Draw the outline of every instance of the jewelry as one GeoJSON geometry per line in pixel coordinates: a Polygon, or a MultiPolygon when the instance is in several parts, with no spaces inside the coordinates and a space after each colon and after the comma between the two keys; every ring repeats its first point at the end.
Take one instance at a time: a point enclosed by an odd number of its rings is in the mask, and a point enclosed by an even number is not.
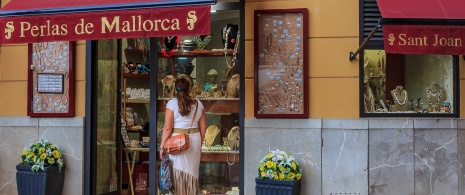
{"type": "Polygon", "coordinates": [[[195,42],[197,46],[197,50],[204,50],[207,46],[211,39],[211,35],[203,35],[206,37],[202,38],[202,36],[195,36],[194,38],[194,42],[195,42]]]}
{"type": "Polygon", "coordinates": [[[239,81],[239,74],[234,74],[228,82],[226,91],[229,98],[234,98],[238,97],[239,93],[239,86],[240,88],[239,81]]]}
{"type": "MultiPolygon", "coordinates": [[[[238,148],[240,140],[239,133],[239,128],[238,126],[234,126],[230,131],[228,134],[228,147],[231,149],[235,149],[232,151],[237,151],[237,146],[238,148]],[[231,136],[231,135],[234,131],[235,133],[235,134],[232,139],[231,136]],[[233,148],[231,148],[231,142],[229,141],[233,141],[233,148]]],[[[236,158],[237,152],[234,153],[234,158],[232,162],[229,162],[229,153],[227,153],[227,161],[228,165],[232,165],[236,162],[236,158]]]]}
{"type": "Polygon", "coordinates": [[[207,128],[206,133],[206,137],[207,139],[205,140],[209,147],[210,146],[213,144],[213,143],[217,135],[220,131],[217,126],[213,125],[211,125],[207,128]],[[211,132],[212,130],[213,128],[213,132],[211,132]]]}
{"type": "MultiPolygon", "coordinates": [[[[165,48],[162,49],[161,54],[166,58],[170,58],[174,53],[175,52],[174,45],[173,46],[170,44],[172,44],[171,42],[172,40],[175,36],[169,36],[162,39],[165,40],[165,38],[168,42],[163,41],[164,44],[167,49],[172,49],[168,52],[170,53],[166,53],[166,52],[165,48]],[[174,48],[169,48],[168,46],[167,43],[171,45],[169,45],[170,47],[172,46],[174,48]]],[[[179,47],[180,41],[180,36],[176,36],[177,37],[176,42],[177,47],[179,47]]]]}
{"type": "Polygon", "coordinates": [[[141,74],[141,73],[145,72],[145,66],[140,64],[139,62],[136,67],[138,73],[141,74]]]}
{"type": "Polygon", "coordinates": [[[401,103],[396,93],[397,90],[393,90],[393,95],[396,101],[399,105],[403,105],[406,103],[407,95],[407,91],[405,90],[400,91],[403,92],[404,92],[404,98],[402,102],[401,103]]]}
{"type": "Polygon", "coordinates": [[[364,101],[365,99],[364,103],[365,113],[370,113],[374,111],[375,110],[374,107],[374,96],[372,91],[370,87],[369,86],[367,90],[369,94],[368,96],[368,98],[364,92],[364,101]],[[368,101],[370,104],[370,109],[369,111],[367,105],[368,101]]]}
{"type": "Polygon", "coordinates": [[[442,88],[440,86],[439,89],[438,88],[437,93],[432,93],[432,91],[429,87],[427,90],[428,104],[432,106],[433,112],[437,110],[436,109],[440,104],[442,92],[442,88]],[[436,97],[437,95],[437,99],[434,105],[432,102],[432,97],[436,97]]]}
{"type": "MultiPolygon", "coordinates": [[[[170,75],[166,75],[161,81],[163,86],[162,93],[163,98],[169,98],[173,97],[174,93],[174,90],[175,80],[174,76],[170,75]],[[167,94],[165,97],[165,93],[167,94]]],[[[164,103],[166,104],[165,100],[164,103]]]]}

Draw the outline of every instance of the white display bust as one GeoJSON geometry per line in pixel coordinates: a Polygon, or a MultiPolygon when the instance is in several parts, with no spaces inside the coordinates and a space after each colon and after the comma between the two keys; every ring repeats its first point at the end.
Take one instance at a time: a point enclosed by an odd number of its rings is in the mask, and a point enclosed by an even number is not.
{"type": "Polygon", "coordinates": [[[408,111],[408,95],[406,90],[401,86],[397,86],[394,90],[391,91],[391,94],[397,111],[408,111]]]}

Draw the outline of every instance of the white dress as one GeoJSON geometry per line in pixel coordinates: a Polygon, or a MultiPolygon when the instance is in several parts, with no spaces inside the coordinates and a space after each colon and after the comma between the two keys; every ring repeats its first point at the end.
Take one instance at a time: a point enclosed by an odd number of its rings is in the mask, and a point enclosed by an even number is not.
{"type": "MultiPolygon", "coordinates": [[[[201,148],[201,138],[200,133],[193,133],[189,135],[189,148],[183,152],[173,155],[170,154],[169,157],[173,164],[174,188],[174,194],[179,195],[191,195],[198,194],[198,190],[199,186],[198,179],[200,162],[201,148]]],[[[193,116],[195,111],[195,105],[192,106],[191,113],[187,116],[182,116],[179,112],[178,101],[177,99],[173,99],[168,101],[166,108],[172,110],[174,114],[174,124],[173,128],[189,129],[191,125],[193,116]]],[[[198,122],[204,109],[204,108],[200,101],[197,100],[198,104],[197,112],[193,123],[191,128],[198,128],[198,122]]]]}

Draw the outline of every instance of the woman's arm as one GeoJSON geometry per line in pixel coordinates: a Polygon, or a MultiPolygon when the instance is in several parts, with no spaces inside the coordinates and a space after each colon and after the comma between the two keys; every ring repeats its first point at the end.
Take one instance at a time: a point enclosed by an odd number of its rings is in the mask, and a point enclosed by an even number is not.
{"type": "MultiPolygon", "coordinates": [[[[173,127],[174,125],[174,113],[171,109],[167,108],[166,107],[165,114],[165,118],[164,125],[163,129],[161,142],[160,147],[163,148],[165,141],[171,136],[173,127]]],[[[162,159],[164,152],[164,150],[160,150],[160,158],[162,159]]]]}
{"type": "Polygon", "coordinates": [[[205,109],[204,111],[203,109],[202,114],[200,118],[198,123],[201,137],[201,143],[202,145],[204,140],[206,129],[206,120],[205,109]]]}

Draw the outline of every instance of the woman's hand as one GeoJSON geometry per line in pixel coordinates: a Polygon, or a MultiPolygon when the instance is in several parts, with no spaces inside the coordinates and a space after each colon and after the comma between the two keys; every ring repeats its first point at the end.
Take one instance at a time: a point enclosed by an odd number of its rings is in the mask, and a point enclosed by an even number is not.
{"type": "Polygon", "coordinates": [[[163,149],[162,148],[159,152],[160,160],[161,158],[162,160],[165,155],[165,150],[163,149]]]}

